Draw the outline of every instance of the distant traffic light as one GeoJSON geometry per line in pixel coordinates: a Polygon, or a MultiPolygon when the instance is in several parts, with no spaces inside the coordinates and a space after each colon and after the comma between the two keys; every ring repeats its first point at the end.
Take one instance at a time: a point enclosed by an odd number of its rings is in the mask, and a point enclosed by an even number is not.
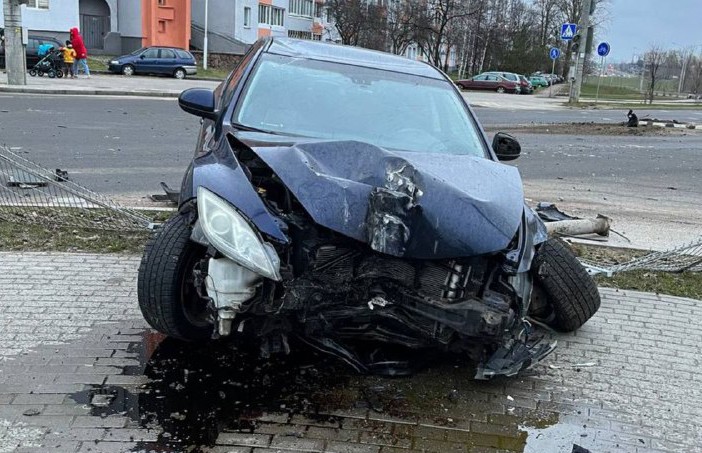
{"type": "Polygon", "coordinates": [[[579,31],[573,38],[572,40],[572,44],[571,48],[572,52],[577,53],[580,47],[581,37],[581,35],[579,31]]]}

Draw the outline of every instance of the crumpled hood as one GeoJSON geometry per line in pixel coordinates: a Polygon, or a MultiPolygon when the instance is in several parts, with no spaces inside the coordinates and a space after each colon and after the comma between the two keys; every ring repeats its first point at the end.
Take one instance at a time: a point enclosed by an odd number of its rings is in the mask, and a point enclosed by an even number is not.
{"type": "Polygon", "coordinates": [[[471,156],[389,151],[366,143],[350,141],[303,142],[290,146],[253,146],[253,150],[281,179],[319,225],[368,244],[376,251],[400,257],[424,259],[439,259],[484,254],[505,249],[513,238],[520,223],[524,206],[521,178],[516,168],[483,158],[471,156]]]}

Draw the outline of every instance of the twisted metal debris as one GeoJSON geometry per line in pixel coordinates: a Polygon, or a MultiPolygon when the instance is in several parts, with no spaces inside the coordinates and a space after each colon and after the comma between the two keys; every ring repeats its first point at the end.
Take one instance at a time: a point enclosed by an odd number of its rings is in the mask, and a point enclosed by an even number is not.
{"type": "Polygon", "coordinates": [[[0,145],[0,220],[21,223],[27,223],[43,225],[86,228],[119,231],[142,231],[152,226],[151,220],[139,212],[123,207],[103,195],[94,192],[69,180],[64,172],[49,170],[17,154],[7,147],[0,145]]]}

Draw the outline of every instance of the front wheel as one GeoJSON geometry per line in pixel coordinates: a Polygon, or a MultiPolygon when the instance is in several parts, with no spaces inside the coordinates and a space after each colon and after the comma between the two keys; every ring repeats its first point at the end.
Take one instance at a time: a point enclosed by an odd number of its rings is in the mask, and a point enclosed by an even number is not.
{"type": "Polygon", "coordinates": [[[128,65],[124,65],[121,72],[122,72],[122,74],[126,76],[130,76],[134,75],[135,71],[135,70],[134,66],[127,64],[128,65]]]}
{"type": "Polygon", "coordinates": [[[503,87],[498,87],[496,90],[496,92],[501,94],[505,92],[505,88],[503,87]]]}
{"type": "Polygon", "coordinates": [[[535,297],[541,296],[546,300],[539,304],[537,300],[532,299],[531,314],[555,329],[564,332],[574,331],[580,327],[594,315],[600,307],[601,301],[596,283],[568,247],[561,240],[552,238],[542,244],[534,258],[532,265],[532,271],[534,275],[535,297]],[[533,312],[538,309],[538,313],[533,312]]]}
{"type": "Polygon", "coordinates": [[[195,284],[194,270],[206,254],[206,249],[190,240],[191,230],[183,215],[176,215],[165,223],[155,236],[148,242],[140,264],[138,275],[138,299],[140,308],[145,319],[153,328],[169,336],[189,341],[205,340],[211,337],[213,326],[209,319],[207,301],[199,297],[195,284]]]}

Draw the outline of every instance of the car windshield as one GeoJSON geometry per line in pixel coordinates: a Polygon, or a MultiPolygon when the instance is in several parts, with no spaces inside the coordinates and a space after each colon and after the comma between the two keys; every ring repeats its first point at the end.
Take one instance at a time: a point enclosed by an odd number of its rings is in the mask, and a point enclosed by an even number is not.
{"type": "Polygon", "coordinates": [[[141,53],[145,50],[146,50],[146,47],[142,48],[141,48],[130,53],[129,55],[135,56],[140,54],[141,53]]]}
{"type": "Polygon", "coordinates": [[[474,155],[485,157],[485,151],[476,127],[460,97],[446,81],[376,69],[335,63],[265,54],[261,59],[252,78],[248,83],[241,103],[234,113],[233,123],[274,133],[333,140],[356,140],[391,149],[419,152],[474,155]]]}

